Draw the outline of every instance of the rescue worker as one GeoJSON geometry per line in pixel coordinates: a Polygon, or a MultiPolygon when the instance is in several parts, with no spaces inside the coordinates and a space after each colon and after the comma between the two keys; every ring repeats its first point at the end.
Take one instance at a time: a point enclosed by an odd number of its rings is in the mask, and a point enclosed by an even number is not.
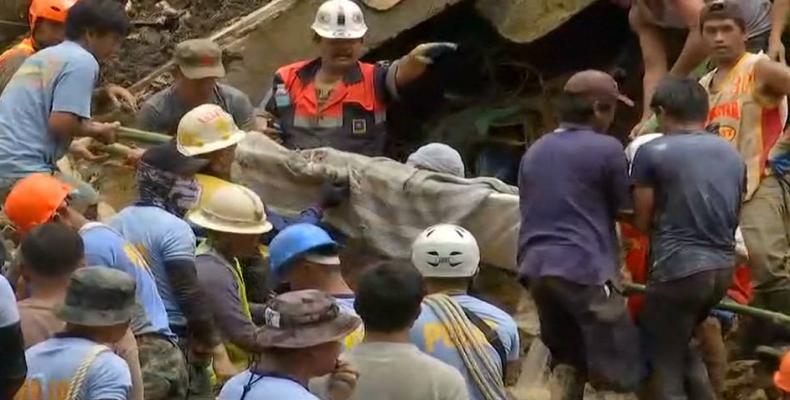
{"type": "Polygon", "coordinates": [[[693,79],[666,78],[658,86],[651,102],[651,106],[665,135],[641,146],[633,162],[631,174],[634,202],[634,225],[643,232],[651,234],[651,259],[644,306],[639,318],[651,371],[652,385],[648,385],[654,399],[716,399],[715,394],[705,371],[701,371],[690,378],[684,373],[689,363],[703,364],[696,348],[688,349],[694,332],[711,311],[724,297],[731,282],[736,261],[735,248],[735,234],[744,186],[745,168],[739,153],[724,139],[704,130],[708,109],[707,92],[693,79]]]}
{"type": "MultiPolygon", "coordinates": [[[[84,244],[77,232],[64,225],[55,223],[47,223],[34,228],[24,236],[21,244],[22,272],[30,289],[29,297],[20,300],[17,304],[26,348],[30,348],[55,336],[64,330],[66,323],[57,316],[55,312],[58,306],[62,304],[66,295],[69,280],[74,271],[84,266],[84,244]]],[[[132,385],[129,395],[129,400],[143,400],[143,387],[138,347],[130,327],[120,340],[109,344],[117,355],[124,359],[129,369],[132,385]]],[[[138,316],[136,311],[133,319],[138,316]]]]}
{"type": "Polygon", "coordinates": [[[148,264],[142,254],[113,229],[102,223],[89,221],[86,217],[69,205],[72,188],[54,177],[42,174],[33,174],[22,179],[14,186],[5,203],[4,211],[19,233],[25,235],[32,229],[42,224],[53,222],[60,224],[78,233],[83,238],[85,263],[92,266],[103,266],[125,272],[134,278],[137,286],[136,297],[140,305],[132,320],[131,329],[137,342],[135,346],[135,361],[139,351],[139,361],[131,367],[134,398],[159,399],[179,398],[185,396],[187,383],[185,362],[175,342],[176,337],[170,330],[164,304],[159,294],[148,264]]]}
{"type": "MultiPolygon", "coordinates": [[[[203,158],[209,162],[196,176],[202,190],[201,195],[201,202],[209,198],[215,189],[223,186],[226,182],[231,180],[231,166],[234,160],[237,144],[245,138],[247,133],[237,127],[231,115],[223,110],[220,106],[209,104],[203,104],[186,113],[179,123],[176,138],[177,150],[185,156],[203,158]]],[[[301,212],[298,218],[292,220],[266,209],[267,216],[274,227],[274,231],[278,232],[290,224],[300,222],[318,224],[322,218],[324,210],[339,205],[347,194],[347,187],[330,183],[322,188],[321,200],[315,205],[307,208],[301,212]]]]}
{"type": "Polygon", "coordinates": [[[0,347],[4,349],[4,361],[0,366],[0,396],[7,399],[11,399],[23,384],[27,370],[25,361],[23,337],[20,326],[20,317],[16,305],[14,292],[11,286],[4,276],[0,275],[0,347]]]}
{"type": "MultiPolygon", "coordinates": [[[[79,141],[71,142],[74,137],[89,137],[108,144],[114,142],[118,123],[99,123],[91,120],[91,99],[99,74],[98,60],[107,59],[115,53],[131,25],[123,7],[114,0],[87,0],[78,2],[70,9],[65,28],[66,41],[38,52],[27,59],[8,84],[0,97],[0,200],[4,200],[11,187],[18,179],[36,172],[58,174],[57,162],[71,146],[73,152],[84,152],[70,145],[85,147],[85,143],[79,141]]],[[[80,187],[80,193],[96,194],[89,185],[72,177],[70,183],[80,187]]],[[[90,201],[75,198],[74,201],[90,201]]]]}
{"type": "Polygon", "coordinates": [[[267,221],[263,203],[255,193],[243,186],[228,183],[211,194],[209,199],[187,214],[187,220],[207,231],[207,240],[199,245],[195,262],[198,278],[226,347],[231,360],[241,371],[249,365],[250,355],[259,351],[256,340],[256,324],[264,321],[263,304],[256,304],[248,301],[244,276],[239,258],[250,257],[256,255],[262,234],[272,229],[272,225],[267,221]]]}
{"type": "Polygon", "coordinates": [[[210,397],[212,384],[208,369],[212,358],[222,347],[214,325],[210,307],[197,279],[195,265],[196,240],[191,228],[182,218],[197,201],[200,189],[193,175],[206,165],[207,161],[183,156],[176,150],[175,145],[168,143],[148,149],[143,155],[137,168],[138,200],[133,204],[123,209],[109,221],[109,225],[116,230],[144,256],[155,279],[158,291],[164,303],[171,331],[180,338],[178,342],[187,358],[189,378],[189,398],[210,397]]]}
{"type": "Polygon", "coordinates": [[[26,59],[39,50],[61,43],[64,39],[65,23],[69,9],[77,0],[32,0],[28,12],[28,21],[30,28],[29,36],[7,50],[0,55],[0,93],[3,90],[13,75],[26,59]]]}
{"type": "Polygon", "coordinates": [[[363,39],[367,29],[362,11],[356,3],[350,0],[328,0],[319,7],[312,28],[320,57],[312,60],[302,61],[282,67],[276,71],[271,89],[259,107],[261,117],[268,120],[265,132],[281,140],[288,149],[308,149],[327,146],[340,150],[372,156],[381,156],[384,150],[386,130],[386,114],[388,105],[399,98],[399,89],[419,78],[436,59],[457,49],[453,43],[435,43],[421,44],[407,55],[391,64],[384,63],[372,64],[360,62],[363,39]]]}
{"type": "Polygon", "coordinates": [[[780,393],[779,400],[786,400],[790,399],[790,353],[787,353],[782,356],[779,368],[775,373],[773,379],[776,388],[780,393]]]}
{"type": "Polygon", "coordinates": [[[280,295],[267,304],[265,324],[259,328],[256,335],[259,346],[264,349],[257,360],[249,369],[234,377],[225,384],[219,395],[218,400],[251,400],[265,398],[303,400],[320,400],[306,389],[310,379],[331,373],[327,384],[328,396],[323,400],[346,400],[352,394],[358,374],[348,363],[338,359],[341,352],[341,340],[361,325],[360,319],[340,308],[330,296],[317,290],[301,290],[280,295]]]}
{"type": "Polygon", "coordinates": [[[191,39],[179,43],[174,50],[173,59],[175,66],[173,70],[174,83],[150,97],[141,107],[136,118],[136,126],[144,130],[175,135],[180,122],[185,114],[194,108],[207,103],[216,105],[231,115],[236,125],[247,131],[257,130],[254,108],[246,94],[231,86],[217,82],[226,75],[222,60],[222,52],[217,44],[207,39],[191,39]]]}
{"type": "Polygon", "coordinates": [[[135,307],[135,282],[127,273],[102,267],[87,267],[76,270],[70,280],[63,305],[58,308],[56,313],[66,324],[65,331],[28,349],[26,355],[28,366],[28,378],[20,391],[16,394],[15,400],[31,400],[56,397],[113,400],[126,400],[131,389],[131,380],[127,364],[102,343],[116,343],[127,329],[135,307]]]}
{"type": "Polygon", "coordinates": [[[381,400],[465,400],[469,398],[463,376],[453,367],[420,351],[410,340],[410,330],[421,312],[421,305],[426,291],[421,276],[411,265],[386,264],[368,269],[362,274],[358,283],[358,295],[355,301],[355,307],[365,326],[365,340],[359,346],[343,354],[342,358],[348,361],[362,372],[350,400],[376,399],[381,400]]]}
{"type": "MultiPolygon", "coordinates": [[[[326,231],[317,226],[311,224],[299,223],[287,227],[275,236],[269,246],[270,263],[272,274],[275,280],[287,283],[290,290],[296,290],[315,289],[331,295],[342,309],[355,316],[354,305],[355,295],[343,277],[338,252],[338,245],[326,231]]],[[[363,338],[364,331],[360,328],[345,338],[344,345],[346,349],[352,348],[361,342],[363,338]]]]}
{"type": "MultiPolygon", "coordinates": [[[[629,15],[629,21],[633,30],[638,36],[645,68],[643,87],[644,98],[642,113],[644,122],[651,116],[650,102],[656,86],[667,73],[677,77],[687,76],[707,57],[710,50],[704,44],[699,27],[700,14],[707,0],[633,0],[629,15]],[[668,68],[668,60],[672,44],[685,37],[685,42],[675,62],[668,68]]],[[[769,51],[778,55],[781,44],[781,35],[785,22],[788,0],[777,0],[776,15],[772,15],[770,0],[746,0],[740,2],[743,8],[748,38],[747,48],[752,52],[769,51]],[[781,23],[772,25],[772,21],[780,21],[781,23]]],[[[640,130],[643,124],[638,124],[636,130],[640,130]]]]}
{"type": "Polygon", "coordinates": [[[425,280],[427,296],[423,302],[422,311],[411,331],[411,340],[421,350],[457,368],[464,376],[470,398],[477,400],[507,399],[505,387],[515,385],[520,374],[520,351],[518,329],[512,317],[495,306],[469,295],[468,290],[479,270],[480,254],[477,242],[469,231],[457,225],[442,224],[427,228],[415,240],[411,249],[411,261],[425,280]]]}
{"type": "Polygon", "coordinates": [[[631,106],[633,102],[621,94],[614,79],[608,74],[591,69],[573,74],[555,103],[560,128],[543,136],[528,148],[521,161],[519,173],[519,189],[521,220],[519,235],[519,276],[534,298],[539,314],[542,340],[551,351],[553,368],[551,382],[552,395],[565,399],[582,399],[585,382],[612,396],[636,390],[643,377],[638,331],[629,316],[623,298],[616,290],[620,260],[614,222],[621,212],[631,209],[626,162],[621,142],[605,134],[614,119],[618,102],[631,106]]]}
{"type": "MultiPolygon", "coordinates": [[[[701,79],[700,83],[708,91],[710,107],[707,124],[718,129],[719,134],[735,146],[746,163],[747,173],[746,189],[740,217],[740,227],[748,250],[754,286],[754,306],[790,314],[790,212],[784,204],[790,190],[788,175],[790,168],[790,136],[783,132],[787,111],[787,95],[790,91],[790,67],[747,51],[747,27],[741,3],[730,0],[717,0],[707,5],[701,14],[700,27],[705,44],[711,49],[711,59],[718,67],[701,79]]],[[[772,341],[775,334],[790,337],[758,322],[751,330],[754,334],[753,341],[760,343],[772,341]]]]}

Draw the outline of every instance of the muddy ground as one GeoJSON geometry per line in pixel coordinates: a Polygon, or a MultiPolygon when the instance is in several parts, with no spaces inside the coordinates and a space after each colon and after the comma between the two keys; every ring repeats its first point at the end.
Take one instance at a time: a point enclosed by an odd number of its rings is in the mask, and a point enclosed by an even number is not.
{"type": "Polygon", "coordinates": [[[125,41],[117,57],[104,68],[104,80],[113,83],[128,86],[139,80],[158,67],[170,60],[175,45],[181,41],[193,38],[206,37],[237,19],[266,4],[270,0],[132,0],[129,14],[134,23],[134,28],[125,41]]]}

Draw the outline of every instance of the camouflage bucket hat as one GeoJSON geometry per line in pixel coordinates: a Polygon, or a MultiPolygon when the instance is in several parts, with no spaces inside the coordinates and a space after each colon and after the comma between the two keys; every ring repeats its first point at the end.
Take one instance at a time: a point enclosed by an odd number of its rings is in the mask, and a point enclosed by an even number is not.
{"type": "Polygon", "coordinates": [[[87,267],[76,270],[71,277],[64,304],[56,310],[56,315],[65,322],[77,325],[98,327],[118,325],[129,322],[137,309],[135,299],[136,283],[129,275],[123,272],[105,267],[87,267]]]}
{"type": "Polygon", "coordinates": [[[305,348],[329,342],[338,341],[342,339],[360,326],[361,320],[356,316],[341,310],[332,297],[318,290],[302,290],[282,294],[268,303],[265,313],[265,324],[257,330],[257,343],[264,348],[305,348]]]}

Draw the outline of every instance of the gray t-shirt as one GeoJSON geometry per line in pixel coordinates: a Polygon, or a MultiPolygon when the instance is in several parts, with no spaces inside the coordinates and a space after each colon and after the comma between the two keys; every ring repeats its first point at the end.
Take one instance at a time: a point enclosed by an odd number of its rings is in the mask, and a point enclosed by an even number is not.
{"type": "Polygon", "coordinates": [[[664,282],[682,278],[704,271],[735,267],[735,247],[734,234],[738,224],[738,217],[745,186],[745,165],[739,153],[724,139],[712,133],[695,133],[665,135],[641,146],[636,154],[632,168],[632,179],[636,185],[653,187],[655,195],[655,209],[651,241],[649,282],[664,282]]]}
{"type": "MultiPolygon", "coordinates": [[[[772,5],[771,0],[740,0],[739,3],[745,20],[747,35],[749,39],[763,34],[771,30],[771,20],[770,13],[772,5]]],[[[648,8],[655,19],[657,25],[667,28],[686,29],[687,25],[678,14],[674,6],[670,0],[664,0],[655,3],[648,8]]]]}
{"type": "MultiPolygon", "coordinates": [[[[149,131],[175,135],[180,120],[191,108],[187,107],[176,95],[172,85],[153,95],[143,105],[136,116],[136,126],[140,129],[149,131]]],[[[255,116],[254,109],[247,95],[234,87],[222,84],[216,84],[210,103],[221,107],[232,116],[237,126],[244,130],[255,130],[255,116]]]]}

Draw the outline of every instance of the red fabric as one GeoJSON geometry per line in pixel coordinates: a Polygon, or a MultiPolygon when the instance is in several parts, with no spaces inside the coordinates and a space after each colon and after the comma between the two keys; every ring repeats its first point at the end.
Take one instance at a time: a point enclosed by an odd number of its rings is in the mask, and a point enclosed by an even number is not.
{"type": "Polygon", "coordinates": [[[740,264],[735,268],[733,284],[726,294],[733,300],[740,304],[748,304],[752,300],[753,294],[753,289],[750,270],[749,266],[746,264],[740,264]]]}
{"type": "MultiPolygon", "coordinates": [[[[649,251],[649,240],[648,236],[643,234],[631,225],[626,223],[621,223],[621,233],[627,244],[628,251],[625,256],[626,267],[630,274],[633,282],[642,284],[646,283],[648,270],[647,266],[649,251]]],[[[635,319],[644,303],[644,295],[633,295],[628,298],[628,307],[632,317],[635,319]]]]}

